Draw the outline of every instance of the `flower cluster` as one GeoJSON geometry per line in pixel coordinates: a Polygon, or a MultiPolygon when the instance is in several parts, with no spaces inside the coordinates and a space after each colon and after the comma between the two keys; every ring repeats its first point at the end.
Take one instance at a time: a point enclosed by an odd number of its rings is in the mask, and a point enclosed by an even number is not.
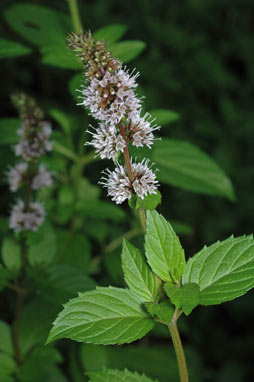
{"type": "Polygon", "coordinates": [[[17,232],[27,230],[36,231],[38,227],[42,224],[45,218],[45,210],[42,204],[37,201],[32,201],[32,190],[38,190],[43,188],[52,184],[52,178],[50,173],[43,164],[38,165],[38,158],[46,152],[51,150],[51,142],[48,140],[51,133],[51,128],[48,122],[43,121],[43,112],[38,107],[33,99],[23,94],[17,94],[12,97],[13,102],[19,112],[22,121],[22,125],[18,130],[19,142],[15,145],[14,149],[16,156],[20,156],[23,161],[18,163],[8,171],[7,177],[10,189],[13,193],[23,186],[26,188],[26,196],[25,201],[19,200],[12,209],[10,217],[10,228],[17,232]]]}
{"type": "Polygon", "coordinates": [[[116,162],[120,154],[124,154],[126,166],[122,166],[117,162],[115,171],[106,170],[100,183],[108,189],[108,195],[118,204],[130,198],[133,192],[142,199],[147,195],[155,193],[158,185],[155,175],[151,169],[148,160],[144,160],[140,163],[132,162],[129,157],[128,145],[131,144],[136,147],[146,146],[150,149],[155,139],[154,131],[160,128],[155,125],[154,121],[148,113],[142,114],[142,103],[135,93],[138,84],[136,80],[139,74],[133,71],[130,73],[119,60],[112,58],[103,41],[95,41],[90,32],[89,33],[71,34],[68,40],[70,48],[74,51],[78,58],[85,66],[86,85],[80,89],[82,102],[79,104],[86,107],[92,116],[99,121],[99,126],[88,131],[93,139],[87,143],[95,148],[95,153],[103,159],[107,158],[116,162]]]}

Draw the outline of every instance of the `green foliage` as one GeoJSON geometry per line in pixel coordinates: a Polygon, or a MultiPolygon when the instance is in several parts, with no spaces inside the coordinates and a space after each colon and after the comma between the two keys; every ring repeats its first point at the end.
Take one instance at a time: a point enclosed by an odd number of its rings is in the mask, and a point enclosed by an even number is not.
{"type": "Polygon", "coordinates": [[[211,305],[220,303],[231,300],[242,295],[254,286],[254,244],[253,235],[235,238],[232,236],[221,242],[215,243],[208,247],[204,247],[201,251],[188,260],[183,277],[183,284],[194,283],[199,284],[200,290],[200,295],[199,304],[204,305],[211,305]]]}
{"type": "Polygon", "coordinates": [[[235,199],[233,188],[230,180],[215,162],[206,154],[197,147],[190,143],[171,139],[163,139],[163,141],[155,142],[154,146],[153,157],[156,161],[156,165],[160,171],[158,173],[158,177],[160,181],[188,190],[205,194],[222,196],[231,200],[235,199]]]}
{"type": "MultiPolygon", "coordinates": [[[[144,373],[154,379],[157,379],[161,382],[178,381],[178,374],[174,351],[172,346],[158,344],[150,342],[147,346],[143,343],[140,343],[138,347],[137,344],[124,345],[116,347],[99,345],[83,344],[81,348],[81,361],[83,366],[86,371],[100,371],[104,367],[111,369],[118,369],[122,370],[127,367],[130,370],[136,371],[141,374],[144,373]]],[[[195,350],[186,348],[186,354],[190,367],[190,378],[197,382],[201,382],[201,379],[199,375],[200,367],[195,350]]]]}
{"type": "Polygon", "coordinates": [[[67,32],[71,29],[70,21],[68,16],[60,12],[58,12],[46,7],[32,4],[15,4],[7,9],[5,12],[6,19],[10,25],[17,33],[30,42],[36,45],[41,46],[55,45],[59,46],[59,44],[63,46],[65,45],[65,40],[67,32]]]}
{"type": "Polygon", "coordinates": [[[119,59],[123,62],[125,63],[130,61],[135,58],[145,49],[146,45],[144,42],[140,41],[124,41],[109,46],[109,50],[111,51],[113,57],[115,57],[119,59]]]}
{"type": "Polygon", "coordinates": [[[157,274],[163,281],[174,281],[179,282],[184,271],[185,261],[184,251],[181,246],[179,239],[168,222],[159,214],[155,211],[147,211],[147,225],[145,241],[146,256],[149,264],[156,275],[157,274]]]}
{"type": "Polygon", "coordinates": [[[17,131],[20,125],[20,120],[15,118],[1,118],[0,121],[0,139],[1,145],[9,145],[17,143],[18,140],[17,131]]]}
{"type": "Polygon", "coordinates": [[[86,374],[90,377],[90,382],[152,382],[152,379],[151,379],[147,377],[143,374],[141,375],[136,372],[131,372],[126,369],[123,371],[116,370],[110,369],[104,369],[101,371],[91,371],[86,374]]]}
{"type": "Polygon", "coordinates": [[[10,58],[22,56],[30,53],[31,50],[28,48],[19,43],[5,39],[0,38],[0,59],[5,58],[10,58]]]}
{"type": "Polygon", "coordinates": [[[153,316],[158,318],[164,323],[168,325],[169,325],[172,319],[174,311],[173,305],[167,300],[164,300],[158,304],[154,303],[153,304],[149,303],[145,304],[146,307],[149,313],[153,316]]]}
{"type": "Polygon", "coordinates": [[[64,309],[55,321],[48,338],[48,343],[59,338],[69,338],[77,341],[98,344],[116,344],[129,343],[141,338],[152,329],[154,324],[152,319],[147,315],[141,305],[141,301],[133,292],[123,289],[110,287],[108,288],[97,287],[95,291],[82,293],[76,298],[64,305],[64,309]]]}
{"type": "Polygon", "coordinates": [[[153,302],[157,300],[159,292],[159,281],[149,268],[143,255],[132,245],[126,240],[123,241],[122,256],[122,266],[125,280],[129,288],[134,292],[145,302],[153,302]]]}
{"type": "Polygon", "coordinates": [[[161,194],[158,189],[157,191],[153,194],[149,194],[143,198],[137,197],[136,205],[136,209],[141,208],[145,209],[146,210],[152,210],[156,208],[160,203],[161,205],[161,194]]]}
{"type": "Polygon", "coordinates": [[[197,306],[199,302],[200,290],[198,284],[192,283],[186,284],[182,286],[178,286],[173,284],[167,283],[164,285],[164,289],[167,295],[170,299],[172,303],[176,306],[176,308],[183,310],[183,312],[187,315],[189,315],[193,309],[197,306]]]}
{"type": "Polygon", "coordinates": [[[13,270],[19,270],[21,266],[21,249],[19,244],[14,238],[9,236],[10,237],[5,237],[2,244],[2,260],[4,264],[8,269],[13,270]]]}
{"type": "Polygon", "coordinates": [[[54,303],[52,304],[60,305],[64,303],[78,294],[78,292],[84,292],[95,288],[95,282],[86,274],[80,268],[76,268],[65,264],[57,264],[49,266],[46,270],[44,275],[43,273],[40,278],[38,275],[36,282],[40,289],[41,296],[42,296],[48,301],[54,303]]]}
{"type": "Polygon", "coordinates": [[[53,261],[56,251],[56,240],[55,233],[53,227],[49,224],[44,224],[39,230],[38,232],[34,234],[34,238],[35,242],[31,244],[29,248],[28,255],[29,262],[33,267],[40,266],[44,266],[49,264],[53,261]]]}
{"type": "MultiPolygon", "coordinates": [[[[16,368],[16,364],[13,358],[9,354],[2,352],[0,352],[0,370],[1,372],[0,377],[5,379],[1,379],[4,381],[9,382],[8,376],[9,377],[11,377],[11,373],[12,375],[16,368]]],[[[12,381],[12,379],[9,380],[12,381]]]]}
{"type": "Polygon", "coordinates": [[[13,355],[13,348],[12,335],[10,326],[3,321],[0,321],[0,339],[1,337],[0,346],[0,351],[2,351],[10,355],[13,355]]]}
{"type": "Polygon", "coordinates": [[[155,123],[161,126],[167,125],[176,121],[180,119],[180,115],[174,111],[166,109],[153,109],[155,110],[150,110],[149,112],[154,119],[155,117],[155,123]]]}
{"type": "Polygon", "coordinates": [[[101,28],[97,30],[93,33],[93,37],[97,40],[104,40],[107,44],[108,46],[113,43],[114,43],[123,37],[127,29],[128,28],[124,25],[120,24],[112,24],[101,28]]]}

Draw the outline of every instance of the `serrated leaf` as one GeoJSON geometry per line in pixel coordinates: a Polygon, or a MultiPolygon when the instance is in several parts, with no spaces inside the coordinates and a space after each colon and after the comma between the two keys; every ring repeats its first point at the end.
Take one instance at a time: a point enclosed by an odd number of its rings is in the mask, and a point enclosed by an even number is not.
{"type": "Polygon", "coordinates": [[[144,42],[140,41],[122,41],[124,42],[117,43],[110,46],[109,49],[111,52],[113,57],[115,57],[125,63],[130,61],[138,56],[145,49],[146,45],[144,42]]]}
{"type": "Polygon", "coordinates": [[[175,281],[178,283],[184,271],[185,261],[184,251],[177,236],[173,230],[169,222],[166,221],[163,216],[154,211],[147,211],[147,224],[145,240],[146,255],[148,262],[154,273],[156,273],[163,281],[175,281]]]}
{"type": "Polygon", "coordinates": [[[151,330],[154,325],[153,321],[144,310],[141,305],[141,300],[132,291],[124,289],[111,287],[107,288],[99,287],[96,290],[82,293],[76,298],[71,300],[64,305],[64,309],[59,315],[55,321],[48,338],[47,343],[60,338],[69,338],[81,342],[100,344],[118,344],[129,343],[141,338],[151,330]]]}
{"type": "Polygon", "coordinates": [[[157,299],[158,295],[159,289],[158,281],[148,266],[144,257],[137,249],[126,240],[124,240],[123,243],[121,259],[122,259],[122,267],[124,274],[124,278],[129,288],[139,296],[145,302],[153,302],[157,299]]]}
{"type": "Polygon", "coordinates": [[[0,59],[3,58],[10,58],[22,56],[29,54],[31,51],[32,50],[28,48],[17,42],[4,39],[0,38],[0,59]]]}
{"type": "Polygon", "coordinates": [[[153,109],[155,110],[150,110],[149,113],[153,118],[157,118],[156,119],[155,123],[162,126],[167,125],[180,119],[180,115],[174,111],[166,109],[153,109]]]}
{"type": "Polygon", "coordinates": [[[107,44],[107,46],[119,40],[125,33],[127,29],[126,25],[120,24],[112,24],[101,28],[97,30],[93,33],[93,38],[97,40],[104,40],[107,44]]]}
{"type": "Polygon", "coordinates": [[[71,26],[69,17],[63,13],[51,9],[43,6],[31,4],[15,4],[6,9],[4,13],[6,20],[15,31],[24,38],[33,43],[40,46],[48,46],[52,44],[54,45],[65,44],[66,36],[67,32],[71,30],[71,26]]]}
{"type": "Polygon", "coordinates": [[[17,134],[17,131],[20,126],[20,120],[15,118],[1,118],[0,121],[0,141],[2,146],[4,144],[9,145],[17,143],[19,138],[17,134]]]}
{"type": "Polygon", "coordinates": [[[188,190],[204,194],[222,196],[231,200],[235,199],[233,187],[230,180],[215,161],[193,144],[184,141],[169,139],[165,139],[162,141],[155,141],[153,152],[153,157],[159,170],[157,175],[159,180],[162,182],[188,190]]]}
{"type": "Polygon", "coordinates": [[[8,269],[13,270],[19,270],[21,266],[21,251],[19,243],[13,238],[11,237],[5,237],[2,244],[2,260],[4,264],[8,269]]]}
{"type": "Polygon", "coordinates": [[[204,305],[209,305],[218,304],[223,302],[232,300],[237,297],[241,296],[254,286],[254,240],[252,235],[248,236],[242,236],[237,238],[231,237],[221,242],[218,242],[208,247],[204,247],[201,251],[188,260],[183,277],[183,284],[192,283],[197,283],[200,288],[200,297],[199,304],[204,305]]]}
{"type": "Polygon", "coordinates": [[[156,381],[146,377],[143,373],[142,375],[137,373],[138,372],[131,372],[126,369],[123,371],[111,369],[106,369],[106,368],[100,371],[91,371],[86,374],[90,377],[90,382],[151,382],[156,381]]]}
{"type": "Polygon", "coordinates": [[[174,284],[167,283],[164,285],[164,289],[167,295],[170,299],[173,304],[179,309],[182,309],[185,314],[189,315],[192,310],[197,306],[199,302],[200,290],[198,285],[194,283],[192,283],[186,284],[182,286],[178,286],[174,284]]]}
{"type": "Polygon", "coordinates": [[[143,199],[139,197],[137,198],[136,205],[136,209],[141,208],[145,209],[146,210],[152,210],[156,208],[161,202],[161,194],[158,189],[157,191],[156,189],[155,194],[147,194],[143,199]]]}
{"type": "Polygon", "coordinates": [[[12,335],[11,330],[9,325],[3,321],[0,321],[0,339],[1,337],[0,346],[0,350],[8,354],[12,355],[13,353],[13,346],[12,335]]]}
{"type": "Polygon", "coordinates": [[[163,301],[158,305],[159,307],[159,308],[156,315],[161,320],[167,323],[168,324],[170,324],[171,321],[174,313],[174,309],[172,305],[169,301],[163,301]]]}

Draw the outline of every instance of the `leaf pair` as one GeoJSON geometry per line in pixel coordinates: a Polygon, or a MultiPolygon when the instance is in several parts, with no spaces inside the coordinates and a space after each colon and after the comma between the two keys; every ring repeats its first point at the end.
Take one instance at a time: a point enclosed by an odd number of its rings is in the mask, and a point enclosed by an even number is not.
{"type": "Polygon", "coordinates": [[[231,300],[243,294],[254,286],[254,241],[252,236],[245,236],[237,238],[231,237],[224,241],[215,243],[209,247],[205,247],[185,264],[184,252],[177,236],[168,222],[155,211],[147,211],[147,229],[145,241],[145,250],[148,263],[139,251],[125,240],[123,245],[122,262],[125,280],[130,290],[118,288],[101,288],[81,294],[76,298],[68,302],[56,320],[48,338],[48,342],[64,337],[87,343],[102,344],[120,344],[132,342],[144,336],[154,327],[153,315],[168,325],[174,311],[166,300],[159,303],[161,292],[161,283],[165,282],[164,289],[173,304],[187,315],[198,305],[209,305],[231,300]]]}

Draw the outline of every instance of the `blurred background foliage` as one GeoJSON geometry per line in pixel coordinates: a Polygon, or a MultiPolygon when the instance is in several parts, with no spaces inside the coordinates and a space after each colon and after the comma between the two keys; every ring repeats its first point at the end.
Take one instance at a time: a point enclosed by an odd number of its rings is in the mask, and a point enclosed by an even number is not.
{"type": "MultiPolygon", "coordinates": [[[[94,158],[93,153],[83,145],[87,138],[86,129],[89,123],[95,124],[82,107],[77,107],[77,90],[82,82],[81,66],[65,46],[66,35],[72,28],[67,2],[52,0],[24,1],[2,0],[0,5],[1,15],[0,31],[1,103],[0,135],[1,209],[0,231],[2,239],[8,232],[8,214],[14,199],[6,184],[6,169],[16,161],[11,147],[16,141],[16,130],[20,123],[10,102],[10,94],[19,89],[35,97],[53,123],[54,151],[44,160],[55,176],[54,186],[39,193],[48,210],[48,222],[38,233],[29,235],[30,246],[27,282],[33,292],[28,298],[22,313],[21,328],[21,346],[25,361],[18,372],[18,381],[30,382],[51,381],[85,381],[84,371],[98,369],[104,366],[141,371],[161,382],[177,381],[176,361],[167,334],[158,326],[151,335],[138,343],[118,348],[77,344],[62,340],[56,347],[43,345],[49,328],[60,306],[79,291],[93,289],[95,284],[123,286],[120,264],[121,241],[123,236],[141,247],[143,238],[133,212],[126,206],[119,207],[113,204],[97,184],[102,170],[111,164],[94,158]]],[[[79,0],[79,6],[83,27],[95,33],[96,38],[104,38],[115,55],[140,72],[138,93],[144,96],[144,108],[157,118],[162,127],[160,133],[164,140],[157,142],[154,149],[141,151],[151,158],[159,169],[158,176],[161,183],[162,203],[158,210],[171,221],[179,234],[187,255],[191,256],[205,244],[224,239],[230,234],[239,235],[253,232],[254,132],[253,87],[253,1],[249,0],[169,0],[120,2],[115,0],[79,0]]],[[[220,306],[196,309],[186,321],[183,317],[180,323],[193,381],[235,382],[252,380],[252,346],[254,341],[252,295],[248,294],[240,299],[220,306]]],[[[5,288],[0,295],[1,311],[0,334],[4,340],[0,346],[0,382],[12,381],[12,374],[15,369],[10,342],[10,326],[13,320],[14,292],[5,288]]],[[[15,266],[5,263],[3,258],[3,265],[0,269],[0,286],[4,288],[7,279],[15,278],[15,266]]]]}

